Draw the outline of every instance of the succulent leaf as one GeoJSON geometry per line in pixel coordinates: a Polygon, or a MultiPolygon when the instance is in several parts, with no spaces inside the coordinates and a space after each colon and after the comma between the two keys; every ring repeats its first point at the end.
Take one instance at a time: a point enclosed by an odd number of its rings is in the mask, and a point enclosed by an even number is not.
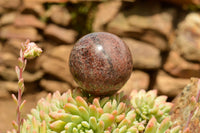
{"type": "Polygon", "coordinates": [[[157,129],[157,122],[154,116],[152,119],[151,117],[151,119],[147,125],[146,129],[144,133],[156,133],[157,129]]]}

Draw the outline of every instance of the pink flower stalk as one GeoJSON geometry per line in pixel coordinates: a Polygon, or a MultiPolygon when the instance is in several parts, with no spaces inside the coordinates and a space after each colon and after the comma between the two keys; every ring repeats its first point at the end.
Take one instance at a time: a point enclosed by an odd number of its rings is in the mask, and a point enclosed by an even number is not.
{"type": "Polygon", "coordinates": [[[19,63],[17,67],[16,65],[16,71],[18,79],[18,98],[13,94],[12,93],[12,98],[13,98],[17,105],[17,122],[13,122],[14,127],[16,127],[17,133],[20,133],[20,128],[22,121],[21,115],[21,111],[26,101],[24,100],[22,103],[21,99],[24,89],[24,80],[22,74],[25,69],[27,61],[26,59],[31,58],[33,58],[40,55],[42,53],[42,49],[37,46],[34,42],[30,42],[28,39],[25,43],[26,44],[22,44],[22,47],[20,51],[20,57],[18,59],[19,63]]]}

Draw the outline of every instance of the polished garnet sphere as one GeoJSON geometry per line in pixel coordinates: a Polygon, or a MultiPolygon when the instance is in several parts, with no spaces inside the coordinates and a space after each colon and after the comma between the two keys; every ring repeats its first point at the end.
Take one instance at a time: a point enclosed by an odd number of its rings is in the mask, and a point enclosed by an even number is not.
{"type": "Polygon", "coordinates": [[[70,70],[75,80],[80,86],[83,90],[87,92],[96,96],[109,95],[114,93],[120,89],[126,82],[129,78],[132,71],[133,64],[132,61],[132,57],[129,49],[125,43],[117,36],[110,33],[102,32],[97,32],[86,35],[79,40],[74,46],[71,52],[70,57],[70,70]]]}

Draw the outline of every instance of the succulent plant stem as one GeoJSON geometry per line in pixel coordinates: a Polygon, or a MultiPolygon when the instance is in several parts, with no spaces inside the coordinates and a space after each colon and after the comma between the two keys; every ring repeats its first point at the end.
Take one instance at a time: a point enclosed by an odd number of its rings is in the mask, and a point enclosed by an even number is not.
{"type": "MultiPolygon", "coordinates": [[[[17,101],[18,99],[17,106],[17,120],[18,128],[17,133],[20,133],[20,128],[22,120],[21,115],[20,107],[22,102],[21,103],[22,95],[22,87],[25,87],[22,85],[23,86],[18,85],[18,96],[17,101]]],[[[18,68],[19,68],[18,79],[19,81],[23,80],[22,75],[23,71],[25,67],[24,52],[22,48],[20,51],[20,54],[19,61],[21,61],[22,66],[19,65],[18,68]]]]}
{"type": "MultiPolygon", "coordinates": [[[[22,90],[19,86],[18,91],[18,99],[17,112],[17,119],[18,129],[17,133],[20,133],[21,117],[21,111],[20,113],[21,100],[22,94],[22,90]]],[[[22,79],[23,68],[20,68],[19,79],[22,79]]],[[[24,60],[23,58],[22,60],[24,60]]]]}
{"type": "Polygon", "coordinates": [[[21,113],[19,109],[21,102],[21,97],[20,93],[21,91],[20,92],[21,88],[18,92],[18,103],[19,105],[17,107],[17,119],[18,129],[17,133],[20,133],[21,117],[21,113]]]}
{"type": "Polygon", "coordinates": [[[21,125],[22,125],[21,110],[22,109],[25,102],[25,99],[22,103],[22,96],[24,89],[24,84],[23,75],[22,77],[23,71],[24,71],[26,66],[27,60],[26,58],[33,58],[37,56],[39,56],[42,51],[35,43],[31,42],[28,40],[24,43],[26,44],[22,44],[22,48],[20,50],[20,58],[19,56],[18,61],[19,63],[17,67],[16,65],[16,71],[18,79],[18,98],[15,97],[15,95],[12,95],[12,96],[14,100],[17,104],[17,125],[16,123],[17,129],[17,133],[20,133],[21,125]]]}
{"type": "MultiPolygon", "coordinates": [[[[197,111],[198,107],[197,105],[190,113],[188,118],[187,121],[186,125],[184,129],[184,132],[187,132],[189,127],[189,123],[190,123],[192,117],[193,117],[195,111],[196,109],[197,111]]],[[[199,102],[200,94],[200,78],[198,81],[197,87],[198,91],[197,89],[197,94],[195,100],[196,104],[197,103],[199,102]]]]}

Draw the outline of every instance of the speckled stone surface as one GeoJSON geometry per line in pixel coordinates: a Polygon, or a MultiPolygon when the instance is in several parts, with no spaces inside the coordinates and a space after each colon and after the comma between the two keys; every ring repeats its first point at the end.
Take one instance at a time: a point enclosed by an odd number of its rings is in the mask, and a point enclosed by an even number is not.
{"type": "Polygon", "coordinates": [[[118,37],[112,34],[104,32],[95,32],[97,33],[92,33],[85,36],[80,39],[74,46],[71,52],[70,57],[70,70],[75,80],[80,86],[82,88],[87,92],[94,95],[99,96],[112,94],[119,90],[126,82],[129,78],[131,74],[133,66],[131,53],[126,44],[118,37]]]}

